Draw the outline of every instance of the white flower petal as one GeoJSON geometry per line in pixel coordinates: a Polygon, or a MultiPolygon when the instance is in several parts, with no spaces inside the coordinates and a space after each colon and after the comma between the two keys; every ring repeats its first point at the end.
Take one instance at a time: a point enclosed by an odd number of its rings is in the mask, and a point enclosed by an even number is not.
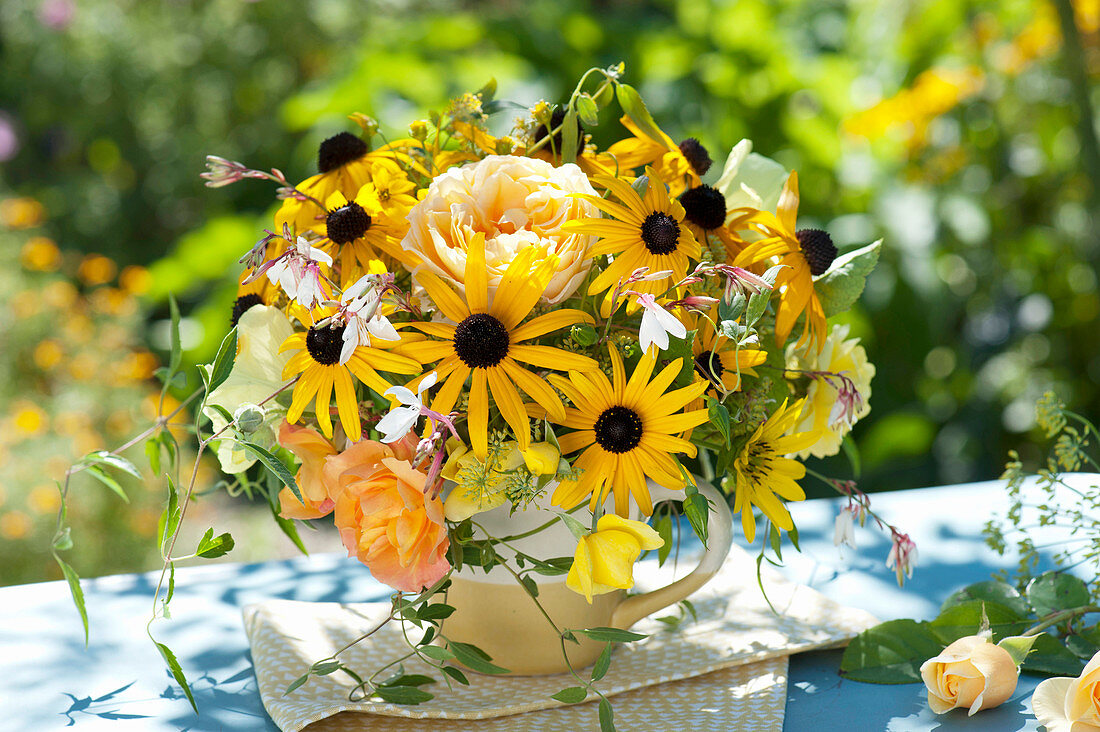
{"type": "Polygon", "coordinates": [[[432,371],[422,380],[418,388],[418,396],[422,399],[424,392],[434,386],[438,380],[438,372],[432,371]]]}
{"type": "Polygon", "coordinates": [[[380,419],[376,426],[377,430],[383,434],[382,441],[386,443],[392,443],[404,437],[414,427],[419,415],[419,409],[408,407],[396,407],[380,419]]]}
{"type": "Polygon", "coordinates": [[[401,404],[409,406],[414,406],[419,407],[421,404],[421,400],[418,395],[413,393],[411,390],[404,386],[393,386],[385,391],[383,396],[388,397],[396,397],[401,404]]]}
{"type": "Polygon", "coordinates": [[[382,316],[377,316],[366,324],[367,330],[371,335],[385,341],[396,341],[401,338],[388,319],[382,316]]]}

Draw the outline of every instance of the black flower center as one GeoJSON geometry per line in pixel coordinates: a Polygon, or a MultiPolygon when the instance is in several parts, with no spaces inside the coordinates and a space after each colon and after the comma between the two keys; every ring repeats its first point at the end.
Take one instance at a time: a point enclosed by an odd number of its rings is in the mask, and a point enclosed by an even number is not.
{"type": "Polygon", "coordinates": [[[365,234],[370,227],[372,222],[371,216],[357,202],[350,202],[329,212],[326,218],[326,224],[329,240],[341,245],[351,242],[365,234]]]}
{"type": "Polygon", "coordinates": [[[679,148],[681,152],[688,161],[699,176],[704,176],[711,166],[712,161],[706,148],[695,138],[688,138],[680,143],[679,148]]]}
{"type": "Polygon", "coordinates": [[[721,379],[724,372],[724,368],[721,363],[718,354],[708,351],[695,357],[694,361],[695,365],[696,371],[702,375],[717,386],[721,384],[721,379]]]}
{"type": "Polygon", "coordinates": [[[476,313],[463,320],[456,328],[453,341],[455,353],[470,368],[486,368],[494,366],[501,362],[508,353],[510,341],[508,331],[500,321],[491,315],[483,313],[476,313]]]}
{"type": "Polygon", "coordinates": [[[327,366],[333,365],[339,362],[343,344],[343,336],[346,326],[342,324],[338,325],[331,325],[321,328],[312,325],[307,332],[306,341],[307,351],[316,363],[327,366]]]}
{"type": "Polygon", "coordinates": [[[700,185],[685,192],[680,198],[680,202],[684,208],[686,218],[694,224],[707,231],[719,228],[725,223],[726,211],[726,204],[724,196],[716,189],[708,185],[700,185]]]}
{"type": "Polygon", "coordinates": [[[236,300],[233,306],[231,318],[231,327],[235,327],[238,323],[242,315],[254,306],[264,304],[263,299],[257,294],[250,293],[240,297],[236,300]]]}
{"type": "Polygon", "coordinates": [[[326,173],[361,157],[368,152],[368,146],[362,139],[348,132],[343,132],[328,138],[320,144],[318,156],[318,169],[320,173],[326,173]]]}
{"type": "MultiPolygon", "coordinates": [[[[565,108],[559,108],[553,112],[551,119],[551,129],[560,127],[564,121],[566,113],[565,108]]],[[[577,132],[577,145],[576,154],[579,155],[583,152],[584,146],[584,129],[579,120],[576,120],[577,132]]],[[[553,152],[560,155],[563,148],[563,136],[560,130],[552,138],[553,152]]],[[[548,131],[545,125],[540,125],[535,133],[534,140],[534,144],[537,144],[547,137],[548,131]]],[[[543,149],[547,149],[551,146],[549,144],[543,149]]]]}
{"type": "Polygon", "coordinates": [[[643,433],[643,424],[641,419],[635,411],[624,406],[618,405],[609,408],[602,412],[594,424],[594,429],[596,442],[605,450],[612,453],[621,454],[634,449],[640,444],[643,433]]]}
{"type": "Polygon", "coordinates": [[[796,232],[797,240],[814,276],[818,276],[826,272],[837,256],[838,251],[827,231],[816,229],[804,229],[796,232]]]}
{"type": "Polygon", "coordinates": [[[680,234],[680,227],[678,222],[666,214],[659,212],[654,212],[649,214],[642,224],[641,229],[641,238],[649,252],[656,255],[666,255],[676,251],[680,234]]]}

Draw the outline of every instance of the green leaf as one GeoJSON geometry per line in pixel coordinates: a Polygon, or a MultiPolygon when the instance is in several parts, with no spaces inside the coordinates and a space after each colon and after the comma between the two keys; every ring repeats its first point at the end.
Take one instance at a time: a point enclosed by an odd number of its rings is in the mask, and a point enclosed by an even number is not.
{"type": "Polygon", "coordinates": [[[594,682],[601,680],[606,674],[609,669],[611,658],[612,644],[609,643],[600,654],[593,667],[591,674],[591,680],[594,682]]]}
{"type": "Polygon", "coordinates": [[[1084,661],[1068,649],[1060,642],[1048,634],[1044,633],[1039,635],[1030,653],[1021,666],[1022,670],[1055,675],[1075,677],[1079,675],[1084,665],[1084,661]]]}
{"type": "Polygon", "coordinates": [[[1090,601],[1089,589],[1082,580],[1072,575],[1055,571],[1049,571],[1031,580],[1026,589],[1026,595],[1032,606],[1040,617],[1063,610],[1088,605],[1090,601]]]}
{"type": "Polygon", "coordinates": [[[229,533],[224,533],[215,537],[213,535],[213,529],[211,527],[204,535],[200,541],[196,552],[197,556],[208,559],[219,557],[228,554],[234,547],[234,541],[232,537],[229,533]]]}
{"type": "Polygon", "coordinates": [[[145,442],[144,449],[151,469],[154,475],[161,473],[161,445],[158,435],[150,438],[145,442]]]}
{"type": "Polygon", "coordinates": [[[771,296],[771,291],[760,291],[754,293],[749,299],[744,324],[751,327],[757,323],[763,315],[771,296]]]}
{"type": "Polygon", "coordinates": [[[576,629],[575,632],[582,634],[594,640],[605,642],[631,642],[641,640],[647,637],[647,635],[617,628],[605,627],[598,627],[587,629],[576,629]]]}
{"type": "Polygon", "coordinates": [[[578,541],[589,534],[588,528],[576,518],[566,513],[562,512],[557,514],[559,518],[567,527],[578,541]]]}
{"type": "Polygon", "coordinates": [[[234,365],[237,348],[237,328],[233,327],[221,342],[218,352],[210,369],[207,393],[209,395],[228,378],[234,365]]]}
{"type": "Polygon", "coordinates": [[[132,462],[120,456],[112,454],[106,451],[95,451],[85,456],[81,461],[85,463],[96,463],[109,466],[123,471],[139,479],[142,477],[140,472],[132,462]]]}
{"type": "Polygon", "coordinates": [[[1065,642],[1068,649],[1080,658],[1087,659],[1091,659],[1100,649],[1100,627],[1094,626],[1083,630],[1076,634],[1065,637],[1065,642]]]}
{"type": "Polygon", "coordinates": [[[1036,641],[1038,636],[1010,636],[1000,640],[997,645],[1007,651],[1012,658],[1017,667],[1021,665],[1031,651],[1036,641]]]}
{"type": "Polygon", "coordinates": [[[992,601],[970,600],[952,606],[944,610],[929,625],[935,635],[945,645],[963,637],[977,634],[982,628],[983,623],[986,618],[995,640],[1008,636],[1021,634],[1029,625],[1022,616],[1004,605],[992,601]]]}
{"type": "Polygon", "coordinates": [[[672,529],[671,510],[665,510],[656,519],[654,523],[654,528],[664,542],[658,550],[658,556],[659,566],[663,566],[671,552],[672,546],[672,529]]]}
{"type": "Polygon", "coordinates": [[[288,695],[304,685],[310,677],[310,673],[308,673],[301,676],[291,683],[284,692],[284,696],[288,695]]]}
{"type": "Polygon", "coordinates": [[[454,613],[455,607],[442,603],[436,603],[434,604],[426,605],[422,607],[419,613],[420,619],[429,620],[445,619],[454,613]]]}
{"type": "Polygon", "coordinates": [[[436,683],[436,680],[429,676],[418,674],[401,674],[378,685],[390,687],[397,686],[419,686],[436,683]]]}
{"type": "Polygon", "coordinates": [[[281,483],[290,489],[292,493],[299,502],[304,504],[305,502],[293,476],[285,465],[274,455],[262,447],[253,443],[243,440],[238,442],[252,454],[279,479],[281,483]]]}
{"type": "Polygon", "coordinates": [[[669,347],[660,356],[670,362],[682,359],[681,369],[674,382],[678,386],[685,386],[693,382],[695,365],[694,356],[692,346],[695,340],[696,330],[689,330],[683,339],[673,336],[669,336],[669,347]]]}
{"type": "Polygon", "coordinates": [[[452,666],[444,666],[442,669],[444,673],[460,684],[469,685],[469,681],[462,671],[452,666]]]}
{"type": "Polygon", "coordinates": [[[570,338],[579,345],[586,347],[595,344],[599,337],[599,333],[591,325],[585,324],[573,325],[570,331],[570,338]]]}
{"type": "Polygon", "coordinates": [[[576,686],[565,688],[552,695],[553,699],[566,704],[574,704],[584,701],[587,697],[588,693],[586,687],[576,686]]]}
{"type": "Polygon", "coordinates": [[[303,555],[308,555],[308,551],[305,546],[300,537],[296,526],[294,522],[279,515],[276,508],[273,511],[275,521],[280,530],[290,539],[303,555]]]}
{"type": "Polygon", "coordinates": [[[539,595],[539,589],[537,584],[534,579],[527,575],[525,575],[519,578],[520,583],[528,594],[533,598],[537,598],[539,595]]]}
{"type": "Polygon", "coordinates": [[[183,690],[196,714],[199,712],[191,690],[181,667],[173,652],[164,644],[154,641],[155,644],[176,681],[183,690]]]}
{"type": "Polygon", "coordinates": [[[631,119],[641,132],[655,142],[664,145],[664,137],[652,117],[640,95],[634,88],[627,84],[619,83],[616,87],[616,97],[624,113],[631,119]]]}
{"type": "Polygon", "coordinates": [[[63,560],[54,552],[53,557],[61,569],[67,582],[75,605],[80,615],[84,631],[85,645],[87,648],[89,637],[89,625],[84,596],[78,574],[63,560]]]}
{"type": "Polygon", "coordinates": [[[598,116],[598,107],[595,100],[589,94],[580,94],[576,101],[576,107],[577,113],[583,125],[590,128],[598,126],[599,121],[598,116]]]}
{"type": "Polygon", "coordinates": [[[174,594],[175,582],[174,562],[168,562],[169,576],[168,586],[165,597],[163,601],[163,609],[166,617],[168,617],[168,606],[174,594]]]}
{"type": "Polygon", "coordinates": [[[781,531],[770,521],[768,522],[769,530],[769,543],[776,556],[777,560],[782,561],[781,550],[781,531]]]}
{"type": "Polygon", "coordinates": [[[122,498],[126,504],[130,502],[126,493],[120,484],[104,470],[97,465],[93,465],[87,469],[87,472],[122,498]]]}
{"type": "Polygon", "coordinates": [[[685,479],[685,497],[683,502],[684,512],[694,532],[706,549],[708,537],[709,505],[707,499],[699,491],[681,464],[680,470],[685,479]]]}
{"type": "Polygon", "coordinates": [[[827,317],[846,311],[858,300],[864,289],[867,278],[877,264],[882,243],[881,239],[864,247],[847,253],[837,258],[826,272],[814,281],[814,290],[819,299],[827,317]]]}
{"type": "Polygon", "coordinates": [[[491,658],[480,649],[472,645],[449,640],[447,646],[453,653],[456,660],[460,663],[475,671],[486,674],[502,674],[509,673],[509,670],[491,663],[491,658]]]}
{"type": "Polygon", "coordinates": [[[439,661],[447,661],[452,660],[456,657],[454,653],[444,647],[428,645],[419,649],[421,654],[431,659],[439,661]]]}
{"type": "MultiPolygon", "coordinates": [[[[723,404],[713,397],[707,395],[706,399],[709,420],[716,428],[723,437],[727,448],[730,446],[731,437],[730,420],[729,411],[723,404]]],[[[717,354],[713,354],[716,361],[718,359],[717,354]]]]}
{"type": "Polygon", "coordinates": [[[1022,618],[1028,617],[1032,612],[1027,602],[1014,587],[1004,582],[993,580],[989,580],[970,585],[955,592],[945,600],[941,607],[941,613],[951,607],[975,600],[980,600],[1000,604],[1010,609],[1022,618]]]}
{"type": "Polygon", "coordinates": [[[322,676],[329,675],[341,669],[342,665],[339,661],[333,660],[325,660],[314,663],[311,669],[311,674],[318,676],[322,676]]]}
{"type": "Polygon", "coordinates": [[[905,619],[886,622],[861,633],[853,639],[843,654],[839,673],[843,677],[862,682],[889,684],[913,683],[922,681],[918,669],[923,662],[939,653],[943,647],[927,623],[905,619]]]}
{"type": "Polygon", "coordinates": [[[613,718],[613,711],[610,702],[605,698],[601,698],[599,702],[599,717],[601,728],[601,732],[615,732],[615,728],[613,718]]]}
{"type": "Polygon", "coordinates": [[[403,705],[416,705],[430,700],[434,698],[433,694],[412,686],[380,686],[375,689],[374,695],[386,702],[403,705]]]}
{"type": "Polygon", "coordinates": [[[167,505],[158,522],[158,535],[162,553],[166,555],[168,542],[177,529],[181,518],[181,512],[178,505],[178,492],[171,477],[166,474],[169,491],[169,497],[167,505]]]}
{"type": "Polygon", "coordinates": [[[577,112],[574,107],[568,106],[562,124],[561,134],[562,148],[559,152],[563,163],[570,163],[575,162],[579,143],[579,137],[577,112]]]}

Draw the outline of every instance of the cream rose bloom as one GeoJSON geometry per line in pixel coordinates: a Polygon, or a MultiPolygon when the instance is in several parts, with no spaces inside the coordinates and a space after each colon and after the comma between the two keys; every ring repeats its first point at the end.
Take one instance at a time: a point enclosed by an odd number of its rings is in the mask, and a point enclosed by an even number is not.
{"type": "Polygon", "coordinates": [[[480,161],[446,171],[433,180],[423,199],[408,213],[409,230],[402,242],[403,249],[414,253],[421,260],[413,272],[429,271],[463,290],[467,247],[478,234],[485,236],[485,254],[490,300],[515,254],[528,247],[536,247],[542,256],[556,255],[559,259],[557,271],[543,293],[545,303],[558,304],[578,289],[591,267],[587,251],[595,236],[562,232],[561,227],[567,221],[601,215],[588,201],[573,197],[574,193],[597,195],[582,170],[573,163],[555,167],[542,160],[517,156],[490,156],[480,161]]]}
{"type": "Polygon", "coordinates": [[[1096,653],[1077,678],[1057,677],[1044,680],[1036,688],[1032,697],[1032,709],[1039,723],[1045,726],[1047,732],[1100,732],[1100,653],[1096,653]]]}
{"type": "Polygon", "coordinates": [[[818,431],[822,434],[820,439],[809,448],[798,453],[798,458],[831,456],[839,452],[843,438],[851,429],[855,422],[870,412],[871,382],[876,372],[875,366],[868,362],[866,353],[857,338],[848,339],[849,325],[834,325],[820,352],[812,348],[798,349],[794,343],[787,347],[787,369],[841,374],[851,380],[850,385],[835,377],[811,379],[806,396],[806,405],[801,421],[792,432],[818,431]]]}
{"type": "Polygon", "coordinates": [[[968,708],[968,717],[983,709],[988,709],[1004,703],[1015,690],[1018,678],[1016,663],[1008,651],[992,643],[985,636],[966,636],[950,644],[937,656],[923,663],[919,671],[928,691],[928,703],[933,712],[941,714],[955,708],[968,708]]]}

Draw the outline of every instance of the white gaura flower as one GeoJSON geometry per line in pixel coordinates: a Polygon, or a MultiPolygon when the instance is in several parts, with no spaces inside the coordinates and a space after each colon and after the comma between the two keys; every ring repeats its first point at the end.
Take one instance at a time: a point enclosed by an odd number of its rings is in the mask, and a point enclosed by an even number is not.
{"type": "MultiPolygon", "coordinates": [[[[208,395],[202,412],[212,420],[212,428],[217,433],[229,424],[219,411],[211,407],[216,404],[231,415],[237,415],[243,405],[258,405],[289,382],[281,378],[283,369],[291,354],[278,352],[280,345],[294,332],[291,323],[281,311],[272,306],[256,305],[240,316],[237,328],[237,355],[228,378],[208,395]]],[[[253,406],[262,416],[262,421],[249,436],[249,440],[267,449],[275,445],[275,431],[286,410],[272,400],[261,406],[253,406]]],[[[255,457],[231,439],[218,439],[216,443],[216,453],[224,472],[232,474],[243,472],[255,462],[255,457]]]]}
{"type": "Polygon", "coordinates": [[[289,248],[283,255],[267,268],[266,274],[271,282],[281,287],[290,299],[295,300],[306,309],[313,309],[324,297],[324,291],[321,282],[319,263],[332,264],[331,256],[319,249],[310,245],[306,238],[299,236],[295,245],[289,248]]]}
{"type": "Polygon", "coordinates": [[[660,350],[666,350],[669,345],[669,335],[679,338],[684,338],[687,332],[686,327],[682,322],[656,302],[653,294],[643,293],[637,293],[636,302],[644,308],[639,331],[639,343],[642,349],[643,353],[648,352],[650,346],[656,344],[660,350]]]}
{"type": "Polygon", "coordinates": [[[764,156],[752,152],[752,141],[743,138],[731,151],[727,159],[721,176],[715,185],[725,198],[727,211],[730,212],[738,208],[746,207],[775,212],[788,172],[782,165],[764,156]]]}
{"type": "Polygon", "coordinates": [[[846,545],[854,549],[856,548],[855,537],[855,524],[854,515],[850,506],[845,506],[839,513],[836,519],[833,543],[838,547],[842,545],[846,545]]]}
{"type": "Polygon", "coordinates": [[[857,421],[870,412],[871,382],[876,372],[875,366],[868,362],[866,353],[857,338],[848,339],[849,325],[834,325],[819,352],[812,348],[798,349],[794,343],[787,347],[786,365],[789,370],[801,372],[810,379],[806,397],[806,408],[795,431],[820,431],[821,437],[813,446],[797,454],[803,460],[808,456],[823,457],[838,454],[843,438],[857,421]]]}
{"type": "Polygon", "coordinates": [[[346,363],[359,346],[370,347],[372,336],[381,340],[396,341],[401,338],[388,319],[381,312],[381,293],[375,285],[378,275],[365,275],[345,291],[341,299],[343,311],[347,320],[344,332],[340,363],[346,363]]]}
{"type": "Polygon", "coordinates": [[[438,379],[438,373],[433,371],[422,380],[415,395],[409,388],[402,386],[392,387],[385,392],[384,397],[394,397],[400,402],[401,406],[394,407],[380,419],[376,426],[377,430],[382,433],[382,441],[386,443],[392,443],[404,437],[408,432],[414,428],[424,409],[423,396],[428,389],[435,385],[438,379]]]}

